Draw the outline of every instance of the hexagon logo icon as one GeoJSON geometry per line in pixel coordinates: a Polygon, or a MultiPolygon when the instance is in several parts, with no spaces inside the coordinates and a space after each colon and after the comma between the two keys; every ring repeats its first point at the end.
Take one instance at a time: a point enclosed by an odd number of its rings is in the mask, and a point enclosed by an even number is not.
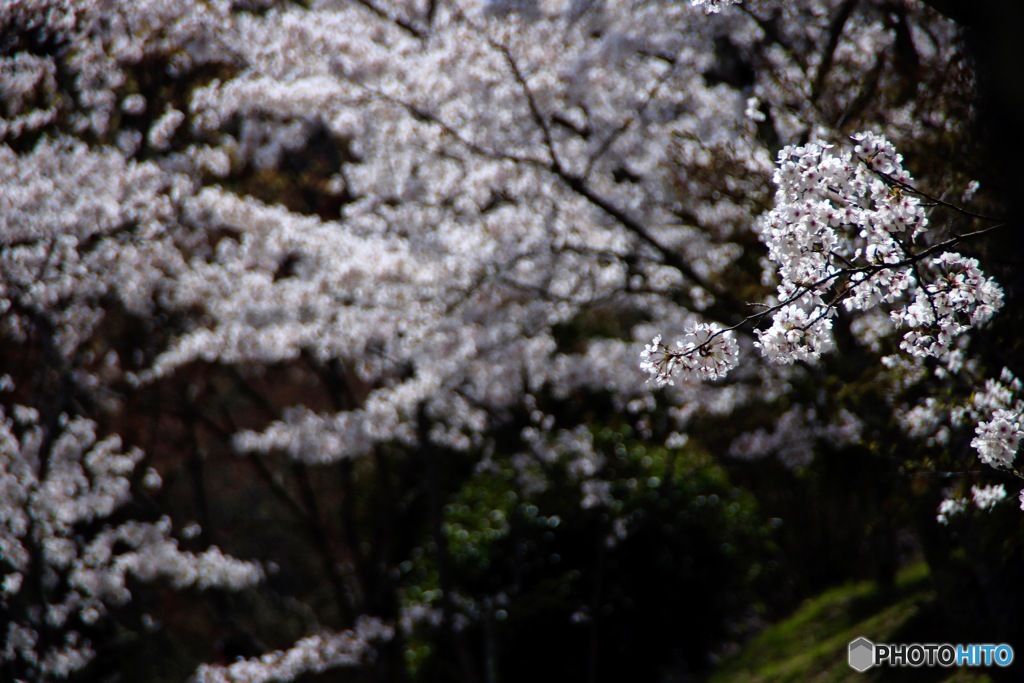
{"type": "Polygon", "coordinates": [[[849,643],[848,660],[850,667],[859,672],[863,672],[870,668],[874,665],[874,644],[864,637],[860,637],[849,643]]]}

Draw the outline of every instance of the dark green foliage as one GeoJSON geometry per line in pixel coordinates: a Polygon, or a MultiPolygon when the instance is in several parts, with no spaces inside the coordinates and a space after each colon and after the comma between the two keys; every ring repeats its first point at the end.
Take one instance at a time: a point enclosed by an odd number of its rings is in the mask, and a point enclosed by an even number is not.
{"type": "MultiPolygon", "coordinates": [[[[731,484],[724,469],[705,454],[687,447],[675,450],[645,446],[627,430],[608,430],[598,433],[594,448],[607,459],[599,475],[613,482],[611,506],[580,507],[580,487],[560,461],[542,467],[550,483],[544,491],[524,493],[511,464],[469,478],[445,509],[444,530],[460,605],[481,621],[461,634],[466,647],[488,660],[476,664],[499,680],[677,680],[708,665],[707,654],[738,635],[757,610],[755,589],[769,582],[776,564],[767,523],[759,516],[752,498],[731,484]],[[625,532],[623,539],[616,538],[616,527],[625,532]]],[[[418,632],[414,672],[419,680],[461,679],[456,648],[436,647],[430,628],[418,632]]],[[[409,593],[419,599],[432,589],[438,597],[435,553],[425,548],[408,567],[409,593]]]]}

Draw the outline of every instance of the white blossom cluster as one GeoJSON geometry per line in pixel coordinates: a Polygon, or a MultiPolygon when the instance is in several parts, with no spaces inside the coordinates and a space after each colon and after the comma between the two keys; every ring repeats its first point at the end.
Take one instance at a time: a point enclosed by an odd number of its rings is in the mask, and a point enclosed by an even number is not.
{"type": "Polygon", "coordinates": [[[581,494],[580,507],[584,509],[608,507],[612,504],[611,483],[601,475],[607,459],[594,447],[592,431],[587,427],[582,425],[570,430],[558,430],[551,439],[548,434],[553,421],[552,416],[544,416],[538,413],[533,420],[536,425],[522,429],[521,437],[530,451],[513,457],[512,462],[517,471],[520,486],[524,492],[531,495],[545,491],[549,483],[535,464],[547,465],[562,464],[570,480],[579,486],[581,494]]]}
{"type": "Polygon", "coordinates": [[[930,445],[945,445],[950,439],[950,430],[947,423],[951,413],[948,408],[933,397],[927,397],[919,404],[909,408],[905,406],[900,407],[899,417],[902,428],[912,438],[923,440],[930,445]]]}
{"type": "Polygon", "coordinates": [[[1024,434],[1020,412],[999,409],[993,412],[991,419],[979,423],[976,430],[977,435],[970,444],[979,451],[979,456],[983,462],[997,468],[1007,468],[1011,467],[1017,452],[1021,438],[1024,434]]]}
{"type": "Polygon", "coordinates": [[[948,525],[951,519],[965,512],[970,502],[979,510],[990,510],[999,503],[1007,498],[1007,494],[1003,484],[980,486],[972,485],[971,490],[971,499],[969,500],[965,497],[950,497],[943,500],[940,504],[936,518],[940,524],[948,525]]]}
{"type": "Polygon", "coordinates": [[[775,206],[764,219],[760,233],[779,272],[778,309],[768,330],[758,332],[761,351],[776,363],[815,359],[832,347],[830,319],[841,302],[847,310],[868,310],[883,303],[892,306],[892,320],[910,328],[900,346],[914,355],[943,358],[952,352],[954,340],[968,330],[987,322],[1003,302],[1000,286],[979,271],[977,261],[945,250],[933,256],[923,245],[915,252],[912,245],[926,230],[928,221],[921,198],[911,189],[912,178],[903,167],[902,158],[888,140],[871,132],[854,134],[855,148],[838,154],[830,153],[831,145],[821,142],[782,149],[774,179],[778,187],[775,206]]]}
{"type": "MultiPolygon", "coordinates": [[[[853,149],[835,155],[830,144],[820,141],[782,149],[773,181],[778,185],[774,207],[760,222],[759,231],[779,280],[769,328],[755,330],[762,354],[774,363],[812,362],[833,348],[832,319],[840,303],[849,311],[868,311],[882,304],[892,307],[891,319],[910,328],[900,346],[915,356],[955,357],[954,341],[968,330],[986,323],[1002,305],[1002,288],[979,270],[977,261],[946,250],[932,256],[925,246],[914,252],[913,242],[926,231],[928,220],[921,200],[910,187],[912,179],[902,165],[902,158],[887,139],[872,133],[857,133],[853,149]]],[[[736,365],[737,345],[713,323],[696,327],[671,350],[658,337],[643,350],[641,367],[661,385],[671,384],[674,373],[690,374],[706,379],[720,378],[736,365]]]]}
{"type": "Polygon", "coordinates": [[[771,429],[762,428],[740,434],[730,444],[728,454],[735,458],[752,460],[774,455],[788,468],[797,471],[807,467],[812,461],[819,444],[823,442],[837,448],[859,443],[863,432],[863,421],[847,409],[841,409],[830,419],[822,419],[813,407],[798,406],[786,411],[776,420],[771,429]]]}
{"type": "Polygon", "coordinates": [[[1006,491],[1001,483],[996,485],[988,485],[984,487],[972,486],[971,490],[973,503],[978,509],[985,510],[989,510],[997,504],[1006,498],[1006,491]]]}
{"type": "Polygon", "coordinates": [[[952,416],[954,423],[962,423],[969,418],[977,423],[971,446],[976,449],[982,462],[1000,469],[1008,469],[1013,467],[1021,439],[1024,435],[1024,399],[1017,397],[1024,386],[1008,369],[1004,368],[999,379],[987,379],[983,390],[974,393],[970,404],[954,410],[952,416]]]}
{"type": "Polygon", "coordinates": [[[940,504],[935,520],[944,525],[948,525],[951,518],[961,514],[967,509],[968,500],[963,497],[958,497],[954,498],[946,498],[940,504]]]}
{"type": "Polygon", "coordinates": [[[671,349],[664,344],[660,335],[656,336],[641,354],[641,369],[650,374],[658,386],[674,385],[674,375],[712,381],[724,377],[738,362],[739,348],[731,330],[724,330],[715,323],[697,323],[690,328],[684,337],[676,341],[676,349],[671,349]]]}
{"type": "Polygon", "coordinates": [[[301,639],[288,649],[270,652],[254,659],[241,660],[225,665],[201,665],[190,680],[194,683],[232,683],[238,681],[253,683],[288,682],[308,674],[316,674],[337,668],[359,666],[371,660],[375,652],[374,643],[390,640],[394,630],[378,619],[370,617],[360,617],[354,628],[335,633],[317,634],[301,639]]]}
{"type": "Polygon", "coordinates": [[[132,600],[126,581],[129,575],[144,582],[164,578],[176,587],[247,589],[262,579],[261,567],[225,555],[215,546],[198,555],[180,550],[166,518],[155,523],[130,520],[115,524],[105,521],[131,500],[131,477],[143,454],[137,449],[123,451],[118,436],[97,439],[95,423],[83,418],[60,417],[60,432],[50,441],[35,409],[16,405],[9,414],[0,406],[0,570],[3,574],[0,603],[4,608],[27,601],[32,605],[21,614],[14,612],[6,631],[2,661],[18,661],[45,677],[63,677],[84,666],[94,657],[91,645],[79,630],[97,622],[111,610],[132,600]]]}
{"type": "Polygon", "coordinates": [[[711,14],[717,13],[724,8],[734,4],[739,4],[742,0],[691,0],[691,5],[698,7],[702,7],[706,13],[711,14]]]}
{"type": "Polygon", "coordinates": [[[428,603],[420,602],[410,602],[402,605],[398,622],[399,627],[405,636],[411,636],[419,624],[426,624],[436,628],[442,623],[443,615],[442,610],[428,603]]]}
{"type": "Polygon", "coordinates": [[[17,154],[7,146],[0,146],[0,201],[5,209],[0,214],[0,310],[5,312],[0,327],[14,339],[23,339],[33,326],[46,325],[59,353],[69,359],[87,341],[104,317],[104,297],[115,298],[129,311],[142,315],[152,310],[159,291],[186,266],[181,249],[190,243],[177,226],[175,202],[190,191],[190,182],[183,177],[168,175],[153,163],[134,163],[113,149],[93,149],[71,137],[41,141],[29,154],[17,154]]]}
{"type": "MultiPolygon", "coordinates": [[[[1017,397],[1022,387],[1021,381],[1004,367],[999,379],[987,379],[982,390],[974,392],[967,404],[954,405],[952,409],[932,397],[900,416],[910,437],[918,438],[927,437],[929,443],[948,444],[951,427],[962,427],[970,422],[974,424],[975,438],[970,442],[982,462],[997,469],[1015,471],[1014,463],[1023,433],[1021,416],[1024,411],[1024,400],[1017,397]]],[[[946,526],[951,518],[965,511],[969,503],[982,510],[989,510],[1008,496],[1003,484],[981,486],[972,486],[970,500],[965,497],[947,496],[940,505],[937,516],[938,522],[946,526]]],[[[1024,491],[1021,491],[1021,505],[1024,510],[1024,491]]]]}
{"type": "MultiPolygon", "coordinates": [[[[167,67],[172,74],[181,74],[208,62],[229,61],[234,48],[224,40],[230,37],[230,2],[223,0],[141,0],[132,4],[131,11],[111,12],[108,3],[96,0],[35,0],[31,2],[6,2],[0,5],[0,27],[28,36],[35,34],[45,44],[66,45],[67,49],[43,51],[42,55],[20,52],[0,57],[0,92],[4,92],[4,108],[0,115],[0,142],[45,129],[67,116],[66,127],[76,134],[106,135],[117,124],[121,113],[139,115],[147,109],[145,97],[124,93],[129,68],[151,57],[170,57],[167,67]],[[62,97],[60,86],[71,85],[73,98],[62,97]]],[[[122,140],[132,148],[138,143],[122,140]]]]}
{"type": "Polygon", "coordinates": [[[970,329],[985,324],[1002,305],[1003,293],[999,285],[981,271],[977,260],[946,252],[928,262],[926,267],[933,281],[917,289],[913,302],[904,309],[893,312],[892,317],[897,323],[911,328],[901,343],[901,347],[914,355],[947,358],[954,350],[954,340],[970,329]]]}

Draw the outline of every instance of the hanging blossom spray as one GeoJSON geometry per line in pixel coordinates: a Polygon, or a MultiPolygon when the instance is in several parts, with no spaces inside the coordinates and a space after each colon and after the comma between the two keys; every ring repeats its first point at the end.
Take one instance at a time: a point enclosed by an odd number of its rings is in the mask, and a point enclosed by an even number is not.
{"type": "MultiPolygon", "coordinates": [[[[853,136],[853,148],[839,152],[823,140],[782,149],[773,179],[777,187],[775,207],[760,220],[758,230],[778,277],[777,296],[760,312],[727,329],[713,323],[698,323],[671,348],[658,336],[641,352],[641,368],[660,386],[672,385],[675,378],[720,379],[736,365],[739,351],[732,331],[744,323],[756,324],[770,316],[771,326],[754,331],[761,354],[773,363],[814,362],[833,348],[832,321],[841,306],[849,312],[887,306],[892,323],[906,329],[899,347],[916,358],[936,358],[954,372],[963,363],[955,341],[970,329],[986,324],[1004,303],[1001,286],[981,271],[977,261],[948,249],[986,230],[928,244],[923,238],[929,224],[922,199],[893,144],[880,135],[864,131],[853,136]]],[[[1002,401],[986,400],[970,413],[979,421],[973,443],[983,462],[1001,469],[1011,468],[1022,434],[1021,409],[1002,401]]]]}

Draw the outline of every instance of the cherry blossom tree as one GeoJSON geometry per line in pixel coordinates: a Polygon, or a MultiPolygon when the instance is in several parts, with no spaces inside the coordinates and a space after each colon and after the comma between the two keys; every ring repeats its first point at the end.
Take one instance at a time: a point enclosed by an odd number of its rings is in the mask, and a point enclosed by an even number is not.
{"type": "MultiPolygon", "coordinates": [[[[0,606],[9,618],[0,672],[39,681],[103,666],[103,649],[124,631],[143,641],[173,628],[147,609],[170,591],[205,599],[215,614],[203,628],[220,646],[186,655],[194,681],[285,680],[346,666],[386,680],[414,677],[450,654],[453,677],[496,681],[500,623],[525,611],[527,533],[549,540],[585,528],[595,588],[565,578],[566,619],[587,634],[579,675],[599,679],[602,623],[616,598],[601,582],[660,518],[698,539],[703,528],[760,548],[763,539],[750,502],[712,462],[778,461],[794,477],[820,459],[856,453],[873,493],[877,471],[932,476],[953,486],[919,495],[934,528],[1009,507],[1022,428],[1015,346],[992,350],[1012,338],[1015,260],[995,247],[1013,224],[984,164],[989,151],[975,134],[979,87],[963,15],[917,2],[866,0],[603,2],[599,0],[181,0],[119,4],[89,0],[35,0],[0,6],[0,327],[4,381],[0,460],[0,606]],[[505,576],[487,563],[505,552],[514,571],[505,576]],[[683,471],[707,490],[688,489],[683,471]]],[[[724,544],[699,545],[722,574],[752,584],[724,544]]],[[[889,499],[880,493],[856,524],[880,529],[879,554],[896,529],[879,526],[889,499]]],[[[716,606],[722,637],[749,617],[749,605],[716,606]]],[[[704,652],[680,655],[689,667],[704,666],[704,652]]]]}

